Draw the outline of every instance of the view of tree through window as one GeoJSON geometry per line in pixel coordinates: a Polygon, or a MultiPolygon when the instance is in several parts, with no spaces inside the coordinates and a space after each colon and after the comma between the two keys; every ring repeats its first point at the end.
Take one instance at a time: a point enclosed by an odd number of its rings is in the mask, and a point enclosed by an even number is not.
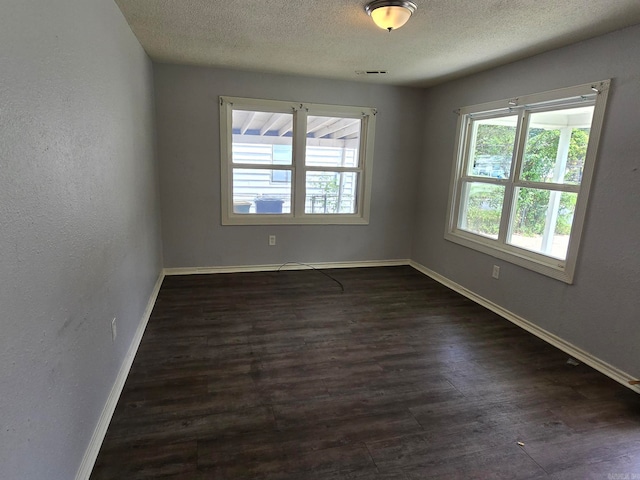
{"type": "MultiPolygon", "coordinates": [[[[528,182],[580,185],[588,145],[590,128],[581,126],[575,127],[570,126],[569,117],[579,117],[581,125],[587,120],[590,125],[593,107],[578,109],[568,109],[531,114],[519,179],[528,182]],[[550,128],[550,122],[564,124],[563,128],[550,128]]],[[[508,241],[512,245],[560,258],[565,258],[578,194],[542,188],[515,188],[514,207],[508,241]]],[[[517,117],[511,116],[477,121],[473,135],[474,146],[469,163],[469,169],[472,176],[506,179],[510,176],[516,140],[517,117]]],[[[503,211],[505,188],[497,185],[476,182],[466,184],[465,198],[466,208],[460,227],[470,232],[492,238],[498,238],[503,211]]]]}
{"type": "Polygon", "coordinates": [[[445,237],[452,241],[564,281],[572,282],[588,195],[607,96],[609,80],[478,105],[460,109],[459,132],[445,237]]]}

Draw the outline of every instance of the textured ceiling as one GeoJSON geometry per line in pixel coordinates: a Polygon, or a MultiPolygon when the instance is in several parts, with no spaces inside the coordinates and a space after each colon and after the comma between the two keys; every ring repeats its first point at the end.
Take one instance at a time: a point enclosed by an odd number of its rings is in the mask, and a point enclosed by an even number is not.
{"type": "Polygon", "coordinates": [[[146,52],[156,62],[214,66],[401,85],[425,86],[512,61],[631,25],[640,23],[640,0],[414,0],[419,8],[403,28],[389,33],[375,26],[364,10],[364,0],[115,0],[146,52]],[[361,75],[356,71],[387,70],[385,75],[361,75]]]}

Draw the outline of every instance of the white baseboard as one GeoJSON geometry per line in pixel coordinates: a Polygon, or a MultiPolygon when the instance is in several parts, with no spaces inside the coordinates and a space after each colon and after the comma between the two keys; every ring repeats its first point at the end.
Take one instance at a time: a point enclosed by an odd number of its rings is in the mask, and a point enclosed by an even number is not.
{"type": "Polygon", "coordinates": [[[627,383],[634,377],[626,373],[602,360],[525,319],[493,302],[473,292],[443,276],[414,261],[409,261],[410,266],[440,283],[490,310],[559,349],[578,360],[590,366],[596,370],[634,391],[640,394],[640,386],[627,383]]]}
{"type": "Polygon", "coordinates": [[[338,262],[306,263],[290,262],[283,264],[245,265],[238,266],[202,267],[164,268],[164,274],[168,276],[174,275],[210,274],[227,273],[254,272],[272,271],[283,270],[301,270],[313,268],[318,269],[345,268],[380,267],[410,265],[410,259],[397,259],[395,260],[383,260],[338,262]]]}
{"type": "Polygon", "coordinates": [[[83,458],[75,478],[77,480],[88,480],[90,476],[110,423],[117,404],[135,357],[156,301],[164,276],[164,272],[161,272],[154,286],[142,318],[139,324],[119,372],[113,385],[83,458]]]}

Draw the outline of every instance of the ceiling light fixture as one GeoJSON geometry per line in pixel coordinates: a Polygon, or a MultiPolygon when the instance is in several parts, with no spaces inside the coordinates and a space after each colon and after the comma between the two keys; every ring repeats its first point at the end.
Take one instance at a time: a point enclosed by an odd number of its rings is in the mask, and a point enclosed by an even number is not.
{"type": "Polygon", "coordinates": [[[417,5],[413,1],[397,0],[374,0],[365,6],[365,10],[369,16],[373,19],[374,23],[381,28],[389,31],[397,29],[403,26],[409,19],[412,14],[417,9],[417,5]]]}

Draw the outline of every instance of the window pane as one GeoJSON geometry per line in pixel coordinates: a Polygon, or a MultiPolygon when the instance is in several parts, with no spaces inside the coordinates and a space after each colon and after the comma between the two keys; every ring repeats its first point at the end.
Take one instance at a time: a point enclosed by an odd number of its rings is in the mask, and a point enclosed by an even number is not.
{"type": "Polygon", "coordinates": [[[315,116],[307,116],[306,165],[325,167],[347,167],[356,168],[359,164],[358,154],[360,142],[361,119],[315,116]]]}
{"type": "Polygon", "coordinates": [[[293,115],[289,113],[277,113],[253,111],[233,110],[232,115],[232,159],[233,163],[272,164],[292,165],[292,141],[293,115]]]}
{"type": "Polygon", "coordinates": [[[287,214],[291,212],[291,169],[278,170],[233,168],[233,208],[235,214],[287,214]],[[273,177],[284,174],[289,180],[273,182],[273,177]]]}
{"type": "Polygon", "coordinates": [[[521,248],[564,260],[566,257],[577,197],[577,193],[571,193],[529,188],[516,188],[514,192],[516,201],[510,236],[507,243],[521,248]]]}
{"type": "Polygon", "coordinates": [[[530,115],[529,126],[523,160],[521,178],[528,181],[579,184],[582,177],[594,107],[590,106],[546,112],[538,112],[530,115]]]}
{"type": "Polygon", "coordinates": [[[355,172],[347,172],[314,171],[306,173],[306,186],[305,213],[310,214],[353,214],[357,212],[357,206],[358,174],[355,172]]]}
{"type": "Polygon", "coordinates": [[[491,238],[497,239],[499,231],[502,208],[504,199],[505,187],[501,185],[494,185],[476,182],[469,182],[464,185],[463,190],[461,209],[461,215],[459,221],[459,228],[466,231],[491,238]]]}
{"type": "Polygon", "coordinates": [[[470,156],[467,175],[500,178],[508,178],[511,169],[511,165],[516,136],[517,116],[495,118],[472,121],[472,132],[470,156]]]}
{"type": "Polygon", "coordinates": [[[272,174],[271,175],[271,180],[272,182],[276,182],[283,183],[281,182],[290,183],[291,181],[291,170],[271,170],[272,174]]]}

